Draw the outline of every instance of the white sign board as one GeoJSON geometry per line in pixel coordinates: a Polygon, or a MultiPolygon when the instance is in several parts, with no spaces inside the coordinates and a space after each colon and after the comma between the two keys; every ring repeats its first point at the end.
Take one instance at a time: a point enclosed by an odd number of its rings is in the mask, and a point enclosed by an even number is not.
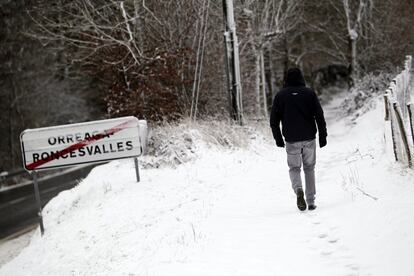
{"type": "Polygon", "coordinates": [[[142,154],[142,150],[139,126],[141,125],[137,118],[131,116],[119,118],[67,125],[34,129],[30,129],[23,131],[20,137],[23,156],[24,168],[29,171],[55,168],[80,164],[87,163],[108,161],[116,159],[136,157],[142,154]]]}

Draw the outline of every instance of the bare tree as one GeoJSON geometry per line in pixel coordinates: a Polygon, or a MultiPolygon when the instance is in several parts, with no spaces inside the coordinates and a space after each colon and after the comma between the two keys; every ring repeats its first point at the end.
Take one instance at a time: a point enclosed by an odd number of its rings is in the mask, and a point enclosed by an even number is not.
{"type": "Polygon", "coordinates": [[[345,24],[347,35],[348,52],[347,55],[349,69],[350,81],[351,85],[356,78],[360,75],[360,67],[358,63],[358,52],[357,43],[361,36],[361,32],[364,26],[371,23],[368,20],[371,13],[374,5],[374,0],[340,0],[340,4],[337,0],[330,0],[332,6],[334,10],[336,10],[338,14],[343,14],[344,16],[345,24]]]}
{"type": "Polygon", "coordinates": [[[27,37],[25,32],[31,29],[33,22],[28,18],[25,10],[32,7],[32,1],[17,0],[10,2],[1,2],[0,7],[0,42],[2,46],[0,50],[0,99],[0,132],[3,137],[0,142],[0,170],[12,168],[21,165],[21,157],[19,141],[19,135],[24,129],[54,125],[87,120],[98,114],[101,101],[95,101],[96,105],[90,105],[92,98],[92,94],[95,90],[91,84],[92,80],[81,76],[77,77],[65,75],[64,66],[60,64],[63,53],[60,44],[54,44],[53,48],[43,48],[40,43],[27,37]]]}
{"type": "Polygon", "coordinates": [[[205,46],[206,34],[208,25],[210,2],[210,0],[204,0],[200,15],[197,21],[197,28],[198,32],[196,34],[198,37],[196,56],[196,63],[194,72],[194,76],[191,101],[190,119],[196,120],[197,115],[200,90],[202,79],[203,64],[205,51],[205,46]]]}
{"type": "MultiPolygon", "coordinates": [[[[255,65],[254,67],[255,77],[256,115],[259,117],[263,116],[268,117],[267,96],[266,90],[265,57],[265,51],[271,47],[272,41],[283,38],[289,30],[293,29],[297,22],[293,20],[289,20],[291,15],[296,11],[298,1],[274,0],[257,1],[255,0],[248,0],[243,3],[243,9],[244,15],[247,19],[247,39],[246,43],[250,44],[251,49],[254,56],[255,65]]],[[[275,73],[271,72],[272,76],[275,73]]]]}
{"type": "MultiPolygon", "coordinates": [[[[47,1],[39,0],[37,5],[29,14],[38,27],[31,35],[47,44],[53,41],[62,41],[70,54],[70,62],[80,64],[83,69],[103,80],[109,87],[109,95],[105,98],[108,104],[108,112],[110,116],[119,116],[128,113],[143,117],[161,118],[165,116],[173,118],[185,113],[185,106],[192,102],[192,107],[196,106],[198,94],[190,102],[188,97],[190,76],[192,70],[193,44],[195,34],[193,27],[198,17],[202,1],[133,0],[127,1],[95,1],[87,0],[61,1],[52,5],[47,1]]],[[[199,80],[201,71],[197,70],[196,76],[199,80]]],[[[195,88],[199,88],[201,82],[197,81],[195,88]]],[[[200,55],[197,55],[197,65],[200,61],[200,55]]]]}

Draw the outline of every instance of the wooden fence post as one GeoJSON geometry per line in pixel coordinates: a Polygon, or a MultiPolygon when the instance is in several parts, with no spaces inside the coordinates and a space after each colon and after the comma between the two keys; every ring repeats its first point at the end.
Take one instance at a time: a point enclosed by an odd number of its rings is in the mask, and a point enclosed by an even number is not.
{"type": "Polygon", "coordinates": [[[402,117],[401,111],[399,107],[398,103],[394,102],[393,105],[399,127],[401,136],[407,156],[408,161],[408,165],[411,169],[412,165],[412,161],[411,152],[408,142],[407,134],[405,129],[402,117]]]}
{"type": "Polygon", "coordinates": [[[408,105],[407,103],[407,106],[409,117],[410,126],[411,132],[413,143],[414,146],[414,120],[413,115],[414,115],[413,113],[414,105],[413,103],[409,103],[408,105]]]}
{"type": "Polygon", "coordinates": [[[385,110],[385,121],[389,121],[390,120],[389,107],[389,102],[388,95],[386,94],[384,94],[384,98],[385,110]]]}
{"type": "Polygon", "coordinates": [[[391,125],[391,134],[392,138],[393,148],[394,153],[395,161],[399,162],[399,148],[397,145],[397,136],[395,122],[395,117],[391,108],[391,103],[392,102],[388,101],[388,108],[390,117],[391,125]]]}

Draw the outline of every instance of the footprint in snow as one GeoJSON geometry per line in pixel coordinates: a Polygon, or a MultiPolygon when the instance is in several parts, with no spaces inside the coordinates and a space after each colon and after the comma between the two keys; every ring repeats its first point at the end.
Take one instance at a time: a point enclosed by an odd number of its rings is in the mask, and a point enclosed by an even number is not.
{"type": "Polygon", "coordinates": [[[325,237],[329,236],[326,234],[321,234],[317,236],[321,239],[327,238],[325,237]]]}
{"type": "Polygon", "coordinates": [[[349,264],[345,266],[348,268],[349,268],[354,271],[359,270],[359,267],[357,265],[353,264],[349,264]]]}
{"type": "Polygon", "coordinates": [[[334,239],[329,239],[328,242],[332,244],[333,244],[337,243],[339,239],[338,239],[332,238],[334,239]]]}
{"type": "MultiPolygon", "coordinates": [[[[353,255],[349,255],[349,250],[340,242],[340,238],[331,235],[339,228],[335,225],[329,225],[326,220],[321,220],[316,213],[307,213],[308,218],[309,218],[312,225],[314,225],[317,235],[315,235],[313,239],[317,239],[320,245],[324,244],[329,246],[320,252],[320,256],[334,260],[338,261],[343,264],[343,265],[347,271],[348,275],[359,275],[360,271],[359,266],[352,262],[356,259],[353,255]]],[[[309,247],[313,250],[317,249],[321,247],[313,245],[309,247]]]]}
{"type": "Polygon", "coordinates": [[[323,251],[322,250],[321,255],[325,256],[329,256],[332,255],[333,252],[331,251],[323,251]]]}

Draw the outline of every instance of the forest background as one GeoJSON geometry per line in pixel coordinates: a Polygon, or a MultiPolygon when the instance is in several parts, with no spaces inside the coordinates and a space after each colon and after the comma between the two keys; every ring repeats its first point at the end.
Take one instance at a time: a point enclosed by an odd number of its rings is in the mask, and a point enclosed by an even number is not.
{"type": "MultiPolygon", "coordinates": [[[[188,118],[192,120],[211,118],[218,120],[230,120],[230,113],[225,64],[223,5],[222,1],[200,0],[127,0],[123,1],[99,0],[48,1],[44,0],[1,0],[0,8],[0,171],[21,167],[21,159],[19,135],[25,129],[129,115],[148,120],[151,125],[188,118]]],[[[329,93],[327,87],[352,87],[363,81],[368,92],[380,93],[389,80],[390,73],[397,72],[406,54],[414,54],[414,0],[371,0],[235,0],[234,5],[239,44],[244,117],[250,120],[266,120],[273,97],[283,84],[284,75],[288,67],[297,66],[303,70],[307,81],[318,93],[329,93]]]]}

